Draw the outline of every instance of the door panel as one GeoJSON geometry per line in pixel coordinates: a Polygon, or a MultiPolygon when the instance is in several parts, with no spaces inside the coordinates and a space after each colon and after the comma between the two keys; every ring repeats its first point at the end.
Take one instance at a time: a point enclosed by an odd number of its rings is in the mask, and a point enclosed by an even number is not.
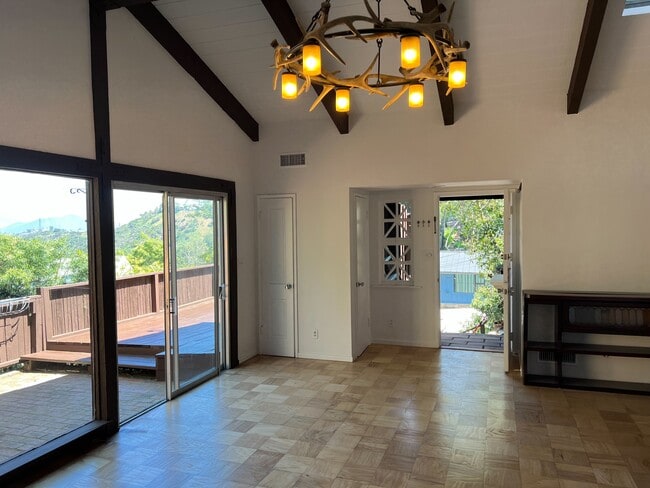
{"type": "Polygon", "coordinates": [[[294,250],[293,197],[259,197],[258,202],[258,232],[261,310],[260,337],[260,351],[264,354],[295,357],[295,323],[294,250]]]}
{"type": "Polygon", "coordinates": [[[170,293],[168,307],[170,322],[169,332],[171,368],[171,387],[172,393],[211,373],[216,373],[219,364],[217,350],[218,339],[217,300],[217,291],[220,285],[222,260],[216,251],[222,247],[216,244],[216,218],[219,201],[211,198],[183,197],[169,194],[168,198],[169,220],[169,261],[170,293]]]}
{"type": "Polygon", "coordinates": [[[356,229],[356,277],[354,285],[356,292],[356,313],[355,336],[355,357],[359,357],[371,342],[370,320],[369,265],[369,205],[368,198],[357,195],[355,199],[356,229]]]}

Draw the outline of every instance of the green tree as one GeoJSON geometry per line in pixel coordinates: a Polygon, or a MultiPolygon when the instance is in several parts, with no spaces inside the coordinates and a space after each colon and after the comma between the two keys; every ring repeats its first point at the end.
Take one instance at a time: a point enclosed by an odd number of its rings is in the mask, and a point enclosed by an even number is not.
{"type": "Polygon", "coordinates": [[[163,241],[141,233],[141,241],[127,254],[127,258],[132,267],[135,274],[146,273],[159,272],[163,271],[164,260],[163,249],[163,241]]]}
{"type": "MultiPolygon", "coordinates": [[[[503,218],[504,205],[502,199],[479,199],[473,200],[446,201],[440,203],[441,239],[441,249],[465,249],[470,253],[480,267],[482,277],[489,281],[494,275],[503,273],[503,253],[504,237],[503,218]]],[[[494,323],[503,320],[503,297],[492,285],[485,285],[478,288],[471,305],[487,317],[488,328],[492,327],[494,323]]]]}
{"type": "Polygon", "coordinates": [[[64,278],[62,268],[69,253],[69,244],[65,238],[46,240],[42,238],[31,238],[27,239],[12,235],[0,234],[0,298],[12,298],[35,294],[37,287],[50,286],[63,283],[64,278]]]}

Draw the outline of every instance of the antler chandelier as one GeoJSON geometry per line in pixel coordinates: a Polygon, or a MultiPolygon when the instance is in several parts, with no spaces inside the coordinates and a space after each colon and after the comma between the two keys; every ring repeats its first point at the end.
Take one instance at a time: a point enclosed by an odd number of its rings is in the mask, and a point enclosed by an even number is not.
{"type": "Polygon", "coordinates": [[[334,89],[336,93],[336,111],[348,113],[350,105],[350,89],[360,89],[369,93],[389,97],[384,88],[400,87],[396,94],[382,108],[387,109],[408,91],[409,107],[422,107],[424,99],[424,81],[448,82],[447,96],[453,89],[465,87],[466,81],[466,62],[461,55],[469,48],[469,42],[456,42],[451,28],[448,23],[453,11],[453,4],[445,23],[440,21],[440,16],[447,10],[441,3],[427,13],[419,12],[404,0],[409,12],[417,21],[394,21],[387,18],[381,19],[381,0],[377,0],[377,13],[372,8],[367,0],[363,1],[369,16],[353,15],[329,20],[330,0],[322,2],[300,42],[292,46],[281,45],[275,40],[271,43],[274,48],[274,91],[281,73],[282,85],[282,99],[294,99],[314,85],[320,85],[323,89],[311,107],[310,112],[334,89]],[[330,72],[321,66],[321,48],[339,62],[345,65],[344,59],[330,46],[330,39],[358,40],[367,43],[376,40],[377,52],[367,69],[359,75],[349,78],[340,77],[340,71],[330,72]],[[399,75],[381,73],[381,51],[384,38],[400,38],[401,56],[399,75]],[[431,56],[424,63],[420,62],[420,38],[425,39],[430,47],[431,56]],[[348,30],[334,30],[345,26],[348,30]],[[304,81],[299,88],[299,79],[304,81]],[[369,27],[362,28],[363,23],[369,27]]]}

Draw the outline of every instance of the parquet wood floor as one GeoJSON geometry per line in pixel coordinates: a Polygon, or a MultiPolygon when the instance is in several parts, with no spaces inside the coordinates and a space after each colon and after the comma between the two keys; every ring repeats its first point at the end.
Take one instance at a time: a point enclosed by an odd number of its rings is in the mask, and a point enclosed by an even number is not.
{"type": "Polygon", "coordinates": [[[108,442],[39,481],[34,486],[207,487],[248,488],[252,487],[407,488],[442,487],[456,488],[527,487],[589,488],[593,487],[650,488],[650,397],[642,396],[523,387],[518,376],[503,374],[501,355],[476,352],[372,345],[356,363],[259,357],[132,421],[108,442]]]}

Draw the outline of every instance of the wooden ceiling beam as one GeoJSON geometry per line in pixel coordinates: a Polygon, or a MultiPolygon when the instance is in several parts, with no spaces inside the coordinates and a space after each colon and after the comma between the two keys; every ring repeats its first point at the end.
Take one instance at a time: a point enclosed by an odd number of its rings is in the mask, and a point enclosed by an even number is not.
{"type": "MultiPolygon", "coordinates": [[[[436,85],[442,113],[443,121],[445,126],[453,125],[455,121],[453,97],[451,93],[447,95],[447,88],[445,83],[438,81],[436,85]]],[[[421,0],[422,12],[429,12],[438,6],[438,0],[421,0]]],[[[436,54],[432,46],[430,46],[431,55],[436,54]]],[[[437,17],[435,21],[440,22],[440,17],[437,17]]]]}
{"type": "Polygon", "coordinates": [[[105,6],[105,10],[111,10],[126,7],[134,6],[138,5],[151,3],[156,0],[105,0],[104,2],[105,6]]]}
{"type": "Polygon", "coordinates": [[[248,136],[253,141],[259,141],[259,124],[220,80],[208,66],[151,2],[127,7],[130,12],[141,24],[176,61],[186,72],[192,76],[205,91],[248,136]]]}
{"type": "Polygon", "coordinates": [[[567,94],[567,114],[577,114],[580,108],[580,104],[583,96],[589,73],[607,6],[609,0],[588,0],[585,16],[576,57],[570,82],[569,90],[567,94]]]}
{"type": "MultiPolygon", "coordinates": [[[[288,44],[292,46],[298,43],[303,38],[303,33],[289,5],[286,0],[261,0],[264,6],[283,37],[288,44]]],[[[336,112],[335,103],[335,94],[333,90],[324,98],[322,102],[330,117],[341,134],[349,134],[349,117],[347,113],[336,112]]],[[[323,91],[323,86],[313,85],[312,86],[318,95],[323,91]]]]}

